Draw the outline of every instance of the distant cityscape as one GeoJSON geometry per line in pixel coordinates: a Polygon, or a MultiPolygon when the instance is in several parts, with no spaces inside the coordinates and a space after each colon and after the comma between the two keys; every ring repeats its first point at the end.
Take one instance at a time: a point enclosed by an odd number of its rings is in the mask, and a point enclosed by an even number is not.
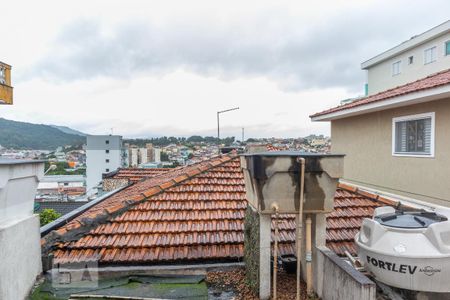
{"type": "MultiPolygon", "coordinates": [[[[120,145],[118,149],[120,157],[115,165],[111,150],[102,149],[101,153],[105,153],[105,157],[96,157],[91,164],[102,162],[103,166],[91,166],[91,170],[97,174],[89,176],[86,171],[89,167],[87,156],[87,145],[74,146],[70,145],[57,147],[54,151],[48,150],[11,149],[0,147],[0,157],[6,159],[40,159],[46,161],[44,180],[39,185],[36,200],[40,202],[45,201],[89,201],[88,196],[95,197],[102,193],[99,183],[103,175],[125,168],[139,168],[146,169],[171,168],[189,165],[208,159],[218,154],[217,139],[212,137],[193,136],[188,138],[167,137],[147,139],[120,139],[120,145]],[[90,184],[88,177],[95,177],[90,184]],[[90,192],[93,188],[100,189],[90,192]]],[[[227,151],[231,149],[242,150],[249,147],[267,146],[267,149],[302,151],[312,153],[329,153],[331,145],[331,141],[329,137],[322,135],[311,135],[301,138],[249,138],[243,143],[232,138],[221,139],[221,145],[222,151],[227,151]]]]}

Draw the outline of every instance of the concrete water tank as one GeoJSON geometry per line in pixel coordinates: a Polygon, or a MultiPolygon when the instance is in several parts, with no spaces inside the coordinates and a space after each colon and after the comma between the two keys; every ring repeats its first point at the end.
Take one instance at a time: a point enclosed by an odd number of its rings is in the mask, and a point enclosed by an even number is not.
{"type": "Polygon", "coordinates": [[[243,169],[248,202],[261,213],[273,214],[272,205],[275,202],[279,208],[279,213],[298,213],[299,208],[300,190],[300,164],[298,160],[301,157],[305,159],[305,164],[304,195],[305,199],[303,209],[304,213],[318,213],[331,212],[333,209],[333,201],[339,178],[343,176],[343,161],[344,155],[334,154],[315,154],[296,151],[280,151],[276,152],[268,152],[247,154],[241,155],[241,165],[243,169]]]}

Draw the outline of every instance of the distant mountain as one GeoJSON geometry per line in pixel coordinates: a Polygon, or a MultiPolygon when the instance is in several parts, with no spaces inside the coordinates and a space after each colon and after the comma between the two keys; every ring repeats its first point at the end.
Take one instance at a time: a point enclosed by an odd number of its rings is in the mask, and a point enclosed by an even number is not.
{"type": "Polygon", "coordinates": [[[0,118],[0,145],[5,148],[24,149],[28,149],[53,150],[60,146],[73,145],[80,145],[86,143],[86,138],[78,134],[72,134],[64,132],[60,129],[47,125],[13,121],[2,118],[0,118]]]}
{"type": "Polygon", "coordinates": [[[87,134],[84,133],[73,129],[66,126],[50,125],[48,125],[54,128],[58,129],[63,132],[68,134],[77,135],[85,137],[87,134]]]}

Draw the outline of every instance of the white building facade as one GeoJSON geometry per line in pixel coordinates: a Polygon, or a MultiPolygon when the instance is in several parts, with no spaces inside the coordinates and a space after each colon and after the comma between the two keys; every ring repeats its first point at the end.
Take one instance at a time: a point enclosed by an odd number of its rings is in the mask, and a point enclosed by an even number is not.
{"type": "Polygon", "coordinates": [[[122,152],[122,137],[117,135],[87,135],[86,160],[86,178],[87,194],[92,194],[95,190],[102,180],[102,174],[114,171],[123,165],[122,152]]]}
{"type": "Polygon", "coordinates": [[[367,91],[369,96],[425,77],[438,72],[450,69],[450,20],[418,35],[362,63],[360,67],[367,72],[368,87],[367,91]]]}

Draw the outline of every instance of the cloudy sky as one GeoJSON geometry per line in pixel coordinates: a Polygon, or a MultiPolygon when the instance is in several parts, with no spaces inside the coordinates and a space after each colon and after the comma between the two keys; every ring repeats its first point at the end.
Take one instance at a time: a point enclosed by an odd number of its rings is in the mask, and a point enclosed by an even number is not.
{"type": "Polygon", "coordinates": [[[360,69],[361,62],[450,18],[450,1],[401,1],[262,1],[129,1],[44,1],[0,1],[2,25],[0,29],[0,60],[13,65],[14,106],[0,106],[0,117],[27,122],[64,125],[92,134],[106,134],[112,132],[129,137],[212,135],[216,135],[216,111],[238,106],[240,110],[221,115],[222,136],[240,136],[243,126],[247,137],[296,137],[314,133],[329,134],[329,123],[311,123],[307,115],[338,104],[341,99],[362,95],[365,75],[360,69]]]}

